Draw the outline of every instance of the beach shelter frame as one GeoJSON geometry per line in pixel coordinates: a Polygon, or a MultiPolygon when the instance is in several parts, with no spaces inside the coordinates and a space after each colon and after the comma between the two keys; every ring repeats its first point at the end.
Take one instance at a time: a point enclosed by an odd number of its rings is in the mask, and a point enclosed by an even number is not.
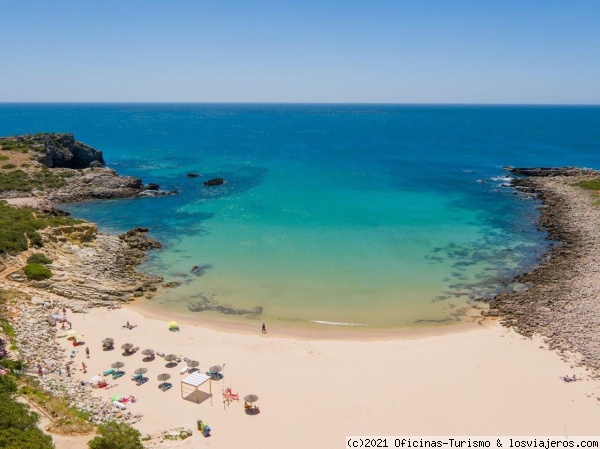
{"type": "MultiPolygon", "coordinates": [[[[181,397],[184,398],[184,386],[194,387],[194,393],[198,392],[201,385],[208,381],[209,381],[209,393],[212,397],[212,382],[211,377],[206,375],[199,372],[196,372],[181,380],[181,397]]],[[[199,396],[200,395],[196,394],[197,401],[199,404],[199,396]]]]}

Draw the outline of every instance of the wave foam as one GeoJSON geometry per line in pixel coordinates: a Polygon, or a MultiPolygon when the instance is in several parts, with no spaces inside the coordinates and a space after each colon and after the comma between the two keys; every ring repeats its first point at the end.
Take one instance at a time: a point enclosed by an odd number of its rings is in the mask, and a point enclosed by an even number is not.
{"type": "Polygon", "coordinates": [[[318,324],[332,325],[341,326],[367,326],[366,324],[358,323],[337,322],[326,321],[320,320],[310,320],[310,322],[318,324]]]}

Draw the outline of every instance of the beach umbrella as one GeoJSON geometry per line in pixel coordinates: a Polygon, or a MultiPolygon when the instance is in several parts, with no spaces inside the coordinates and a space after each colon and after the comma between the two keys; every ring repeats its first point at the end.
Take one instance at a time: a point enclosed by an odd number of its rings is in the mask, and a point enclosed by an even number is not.
{"type": "Polygon", "coordinates": [[[210,366],[209,371],[212,373],[218,373],[223,370],[222,366],[216,365],[211,367],[210,366]]]}
{"type": "Polygon", "coordinates": [[[134,371],[135,374],[144,374],[148,371],[147,368],[139,368],[134,371]]]}
{"type": "Polygon", "coordinates": [[[121,348],[127,352],[133,348],[133,344],[129,343],[126,343],[122,345],[121,348]]]}
{"type": "Polygon", "coordinates": [[[74,334],[76,335],[71,335],[67,337],[67,340],[75,340],[79,341],[82,340],[83,336],[79,334],[74,334]]]}
{"type": "Polygon", "coordinates": [[[157,377],[158,380],[163,382],[163,387],[164,385],[166,380],[168,380],[171,376],[171,375],[167,373],[163,373],[158,376],[157,377]]]}
{"type": "Polygon", "coordinates": [[[112,344],[114,343],[114,339],[112,338],[106,338],[102,340],[102,343],[105,344],[112,344]]]}
{"type": "Polygon", "coordinates": [[[102,381],[104,379],[100,376],[98,375],[94,375],[90,380],[90,383],[94,384],[102,381]]]}
{"type": "Polygon", "coordinates": [[[154,355],[154,350],[152,349],[144,349],[142,352],[143,355],[149,356],[154,355]]]}
{"type": "Polygon", "coordinates": [[[174,361],[177,359],[177,356],[174,354],[169,354],[164,356],[164,359],[168,362],[166,366],[169,367],[177,366],[175,365],[178,364],[174,361]]]}
{"type": "Polygon", "coordinates": [[[58,320],[63,320],[67,318],[64,315],[56,313],[50,315],[53,319],[58,320]]]}
{"type": "Polygon", "coordinates": [[[176,321],[172,321],[168,323],[168,326],[169,328],[178,327],[178,323],[176,321]]]}
{"type": "Polygon", "coordinates": [[[75,330],[70,330],[66,332],[66,335],[73,335],[77,334],[77,331],[75,330]]]}
{"type": "Polygon", "coordinates": [[[190,360],[187,362],[187,366],[191,368],[194,368],[199,366],[199,362],[198,361],[190,360]]]}
{"type": "Polygon", "coordinates": [[[124,366],[124,363],[119,361],[114,363],[110,366],[113,368],[116,368],[117,370],[118,373],[120,368],[124,366]]]}
{"type": "Polygon", "coordinates": [[[258,400],[258,396],[253,394],[250,394],[244,397],[244,399],[245,402],[248,402],[252,404],[254,402],[258,400]]]}

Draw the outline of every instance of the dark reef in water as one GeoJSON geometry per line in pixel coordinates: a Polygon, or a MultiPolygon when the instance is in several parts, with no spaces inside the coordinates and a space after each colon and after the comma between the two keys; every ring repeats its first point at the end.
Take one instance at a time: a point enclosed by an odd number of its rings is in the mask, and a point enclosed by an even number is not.
{"type": "Polygon", "coordinates": [[[194,296],[195,298],[199,298],[201,300],[188,304],[188,309],[193,312],[215,311],[227,315],[245,315],[249,317],[256,317],[262,314],[263,308],[259,306],[249,309],[236,308],[228,304],[222,303],[215,300],[213,294],[210,298],[201,293],[194,296]]]}

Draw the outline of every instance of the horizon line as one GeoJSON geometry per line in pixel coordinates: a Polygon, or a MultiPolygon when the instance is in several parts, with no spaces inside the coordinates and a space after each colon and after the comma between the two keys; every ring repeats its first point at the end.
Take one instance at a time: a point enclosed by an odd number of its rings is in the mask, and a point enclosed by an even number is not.
{"type": "Polygon", "coordinates": [[[149,105],[153,104],[176,105],[285,105],[347,105],[366,106],[370,105],[385,106],[531,106],[596,107],[600,106],[600,103],[498,103],[438,102],[425,102],[421,103],[413,102],[336,102],[289,102],[285,101],[281,102],[259,101],[241,102],[231,101],[142,101],[0,101],[0,105],[21,104],[74,104],[123,105],[149,105]]]}

